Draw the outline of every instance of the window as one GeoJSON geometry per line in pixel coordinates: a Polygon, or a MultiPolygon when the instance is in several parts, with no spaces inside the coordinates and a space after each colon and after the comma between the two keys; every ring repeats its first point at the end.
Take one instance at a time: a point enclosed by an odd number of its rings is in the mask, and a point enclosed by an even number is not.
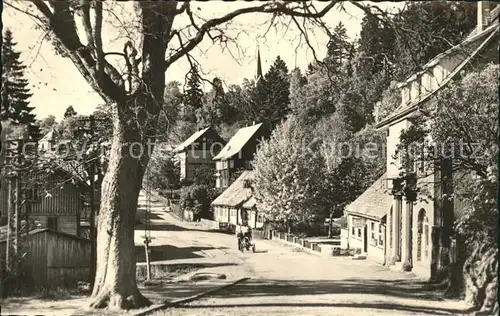
{"type": "Polygon", "coordinates": [[[234,168],[234,160],[230,159],[232,160],[229,160],[229,168],[234,168]]]}
{"type": "Polygon", "coordinates": [[[379,224],[379,231],[378,244],[379,246],[383,246],[384,244],[385,229],[385,225],[383,228],[383,225],[379,224]]]}
{"type": "Polygon", "coordinates": [[[27,189],[26,192],[26,197],[27,201],[32,202],[39,202],[41,197],[40,198],[40,193],[39,186],[36,185],[32,187],[27,189]]]}
{"type": "Polygon", "coordinates": [[[56,217],[48,217],[47,222],[47,227],[52,230],[57,231],[58,229],[58,218],[56,217]]]}
{"type": "Polygon", "coordinates": [[[375,223],[373,222],[371,222],[371,239],[374,240],[375,240],[375,234],[376,230],[375,229],[375,223]]]}
{"type": "Polygon", "coordinates": [[[230,214],[232,214],[229,216],[234,217],[236,216],[236,210],[232,209],[231,210],[230,214]]]}
{"type": "Polygon", "coordinates": [[[356,236],[356,230],[353,224],[352,229],[352,236],[356,236]]]}
{"type": "Polygon", "coordinates": [[[361,228],[358,228],[358,237],[361,238],[362,234],[361,228]]]}

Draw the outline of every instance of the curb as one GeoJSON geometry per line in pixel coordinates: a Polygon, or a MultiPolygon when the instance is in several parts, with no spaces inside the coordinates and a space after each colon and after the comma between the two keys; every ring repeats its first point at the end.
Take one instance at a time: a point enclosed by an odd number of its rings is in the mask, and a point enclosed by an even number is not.
{"type": "Polygon", "coordinates": [[[244,277],[246,278],[241,278],[228,284],[194,295],[189,297],[178,299],[173,301],[149,308],[149,309],[137,313],[131,315],[135,316],[144,316],[154,312],[173,307],[177,307],[180,305],[188,303],[204,297],[215,293],[233,286],[239,283],[244,282],[250,279],[249,277],[244,277]]]}
{"type": "Polygon", "coordinates": [[[276,243],[293,248],[298,249],[303,252],[309,254],[315,255],[319,257],[324,257],[326,258],[330,256],[327,256],[320,254],[322,253],[313,250],[309,248],[305,247],[279,239],[271,239],[271,241],[273,241],[276,243]]]}

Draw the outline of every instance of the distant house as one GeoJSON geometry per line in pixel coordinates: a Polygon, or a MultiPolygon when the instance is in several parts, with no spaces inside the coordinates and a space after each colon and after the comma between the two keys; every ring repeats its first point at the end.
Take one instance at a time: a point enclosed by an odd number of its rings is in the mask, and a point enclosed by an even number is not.
{"type": "MultiPolygon", "coordinates": [[[[91,245],[89,240],[74,235],[47,229],[36,229],[29,232],[22,243],[22,250],[26,255],[21,262],[22,265],[21,270],[23,273],[22,281],[31,286],[55,287],[60,286],[70,286],[75,284],[79,281],[89,282],[91,277],[90,272],[90,253],[91,245]]],[[[6,234],[0,237],[0,253],[2,254],[0,262],[0,270],[5,266],[4,256],[6,252],[6,234]]]]}
{"type": "Polygon", "coordinates": [[[386,218],[388,213],[392,211],[392,197],[386,193],[386,173],[376,181],[353,202],[346,207],[345,212],[347,219],[348,248],[353,249],[358,253],[365,254],[369,258],[381,264],[385,264],[386,234],[386,218]]]}
{"type": "Polygon", "coordinates": [[[196,132],[173,150],[180,165],[180,180],[192,180],[196,173],[201,167],[206,166],[215,170],[215,163],[213,159],[222,149],[226,143],[224,139],[218,134],[216,130],[211,127],[207,127],[196,132]]]}
{"type": "MultiPolygon", "coordinates": [[[[69,172],[62,167],[53,169],[53,173],[43,175],[43,176],[37,174],[35,184],[26,191],[27,201],[22,207],[21,214],[26,214],[28,218],[40,224],[42,228],[46,228],[78,236],[80,227],[80,216],[86,207],[82,194],[83,190],[81,180],[77,178],[74,174],[69,172]]],[[[2,184],[0,188],[0,216],[2,222],[6,222],[8,216],[9,202],[9,183],[7,179],[2,179],[2,184]]]]}
{"type": "Polygon", "coordinates": [[[250,226],[252,228],[261,228],[263,225],[263,221],[255,206],[255,200],[252,195],[251,183],[253,175],[252,171],[244,171],[230,186],[211,203],[214,209],[214,220],[220,223],[227,223],[233,226],[238,225],[250,226]]]}
{"type": "Polygon", "coordinates": [[[239,129],[235,135],[230,140],[218,155],[213,158],[216,163],[216,188],[227,188],[230,184],[230,178],[233,173],[239,169],[252,170],[252,162],[260,142],[268,137],[270,133],[263,123],[253,125],[239,129]]]}
{"type": "Polygon", "coordinates": [[[48,151],[52,151],[56,143],[57,138],[55,129],[53,129],[47,133],[39,140],[38,145],[38,150],[44,152],[48,151]]]}

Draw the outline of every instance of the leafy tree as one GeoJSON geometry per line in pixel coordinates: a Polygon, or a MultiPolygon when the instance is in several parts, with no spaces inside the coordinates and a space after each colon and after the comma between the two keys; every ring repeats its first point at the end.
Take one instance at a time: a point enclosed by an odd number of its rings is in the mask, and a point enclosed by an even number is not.
{"type": "Polygon", "coordinates": [[[243,121],[248,113],[247,109],[248,109],[250,101],[249,91],[243,87],[236,85],[230,85],[225,95],[226,100],[228,108],[227,119],[223,121],[229,125],[236,123],[238,121],[243,121]]]}
{"type": "Polygon", "coordinates": [[[171,151],[170,151],[161,144],[159,144],[156,149],[152,156],[149,164],[150,172],[150,182],[154,189],[161,191],[166,190],[175,190],[180,188],[180,167],[178,163],[175,159],[171,151]]]}
{"type": "MultiPolygon", "coordinates": [[[[19,9],[37,17],[43,28],[51,31],[57,53],[69,58],[91,86],[113,110],[113,136],[107,173],[103,184],[101,209],[99,213],[97,269],[91,301],[92,307],[118,309],[140,307],[151,304],[139,291],[135,277],[134,242],[133,223],[137,209],[136,204],[145,170],[150,158],[149,154],[139,154],[137,146],[131,146],[138,143],[146,147],[156,133],[165,87],[165,73],[180,59],[189,55],[214,28],[219,30],[234,18],[252,13],[268,14],[276,16],[291,15],[300,20],[309,18],[320,19],[338,3],[332,2],[317,10],[312,3],[300,7],[291,2],[269,2],[232,10],[227,14],[203,21],[200,25],[191,25],[179,27],[178,20],[191,21],[191,2],[134,2],[131,13],[122,15],[123,19],[131,18],[139,24],[124,44],[120,57],[126,69],[122,72],[104,55],[111,50],[103,45],[102,30],[110,26],[110,16],[102,13],[108,2],[82,0],[78,2],[69,1],[33,2],[33,7],[19,9]],[[82,17],[82,23],[75,23],[77,16],[82,17]],[[81,25],[86,31],[78,30],[81,25]],[[174,39],[183,39],[180,43],[174,39]]],[[[121,5],[126,10],[125,4],[112,2],[112,6],[121,5]]],[[[25,6],[24,2],[16,3],[11,6],[25,6]]]]}
{"type": "MultiPolygon", "coordinates": [[[[317,154],[318,143],[314,141],[310,132],[295,118],[291,117],[276,128],[269,140],[264,142],[255,156],[254,165],[254,195],[258,203],[258,207],[269,220],[301,223],[313,221],[323,210],[324,161],[321,156],[317,154]]],[[[292,229],[289,224],[288,229],[292,229]]]]}
{"type": "Polygon", "coordinates": [[[294,114],[302,113],[305,102],[305,98],[303,93],[304,91],[304,87],[307,83],[307,77],[303,76],[299,68],[297,68],[292,71],[290,78],[290,94],[289,92],[290,100],[290,108],[294,114]]]}
{"type": "Polygon", "coordinates": [[[184,101],[183,99],[184,107],[183,120],[187,122],[194,123],[198,122],[199,118],[199,114],[203,107],[203,99],[204,95],[203,91],[201,87],[201,78],[197,66],[194,64],[190,71],[184,92],[184,101]]]}
{"type": "Polygon", "coordinates": [[[172,140],[175,142],[180,142],[184,140],[188,137],[183,133],[176,133],[183,129],[178,127],[182,118],[179,114],[183,107],[183,100],[184,96],[180,90],[180,83],[176,81],[172,81],[167,83],[165,87],[163,108],[160,114],[157,132],[157,141],[168,141],[172,140]]]}
{"type": "Polygon", "coordinates": [[[293,104],[293,112],[301,116],[308,124],[314,124],[322,118],[330,115],[336,111],[337,107],[337,103],[341,95],[343,88],[343,77],[341,76],[332,74],[325,66],[317,66],[315,71],[308,76],[307,77],[307,82],[300,90],[301,97],[304,101],[300,106],[296,103],[293,104]]]}
{"type": "Polygon", "coordinates": [[[189,186],[181,188],[180,204],[183,209],[193,212],[195,221],[200,218],[212,218],[211,209],[210,204],[220,192],[212,187],[198,184],[194,184],[189,186]]]}
{"type": "Polygon", "coordinates": [[[34,108],[30,106],[29,100],[32,95],[28,86],[29,82],[25,77],[26,66],[20,60],[20,53],[16,51],[17,42],[14,42],[13,35],[10,29],[7,29],[3,37],[2,48],[2,86],[1,99],[2,105],[0,114],[2,120],[9,120],[15,124],[35,125],[35,116],[32,112],[34,108]]]}
{"type": "Polygon", "coordinates": [[[234,113],[233,109],[229,106],[224,90],[222,81],[218,78],[214,78],[212,83],[213,87],[211,91],[207,95],[203,110],[203,116],[205,121],[205,125],[209,125],[215,127],[220,125],[224,122],[230,121],[232,119],[231,117],[234,113]]]}
{"type": "Polygon", "coordinates": [[[50,115],[40,121],[39,123],[40,127],[42,133],[45,134],[49,132],[54,128],[58,125],[57,124],[56,118],[54,115],[50,115]]]}
{"type": "Polygon", "coordinates": [[[68,106],[66,110],[65,109],[64,118],[72,117],[77,115],[77,113],[74,109],[72,105],[68,106]]]}
{"type": "Polygon", "coordinates": [[[393,81],[387,89],[383,92],[381,101],[377,103],[374,109],[374,113],[373,115],[376,122],[378,122],[387,117],[399,106],[401,105],[401,94],[400,89],[397,88],[397,83],[393,81]]]}
{"type": "Polygon", "coordinates": [[[423,1],[410,3],[405,10],[396,16],[393,21],[393,30],[396,35],[394,45],[396,49],[395,56],[397,57],[396,80],[404,80],[412,74],[420,70],[422,66],[432,58],[442,52],[461,42],[466,35],[476,26],[476,11],[473,3],[453,1],[433,3],[423,1]]]}

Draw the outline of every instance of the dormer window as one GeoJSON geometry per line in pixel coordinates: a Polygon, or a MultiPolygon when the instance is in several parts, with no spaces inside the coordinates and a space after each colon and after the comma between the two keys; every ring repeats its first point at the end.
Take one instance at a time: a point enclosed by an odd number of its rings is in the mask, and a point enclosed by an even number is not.
{"type": "Polygon", "coordinates": [[[409,102],[410,100],[409,90],[408,86],[404,86],[401,91],[402,97],[402,104],[405,104],[409,102]]]}
{"type": "Polygon", "coordinates": [[[414,100],[419,98],[420,94],[420,78],[418,78],[412,82],[411,85],[411,100],[414,100]]]}

